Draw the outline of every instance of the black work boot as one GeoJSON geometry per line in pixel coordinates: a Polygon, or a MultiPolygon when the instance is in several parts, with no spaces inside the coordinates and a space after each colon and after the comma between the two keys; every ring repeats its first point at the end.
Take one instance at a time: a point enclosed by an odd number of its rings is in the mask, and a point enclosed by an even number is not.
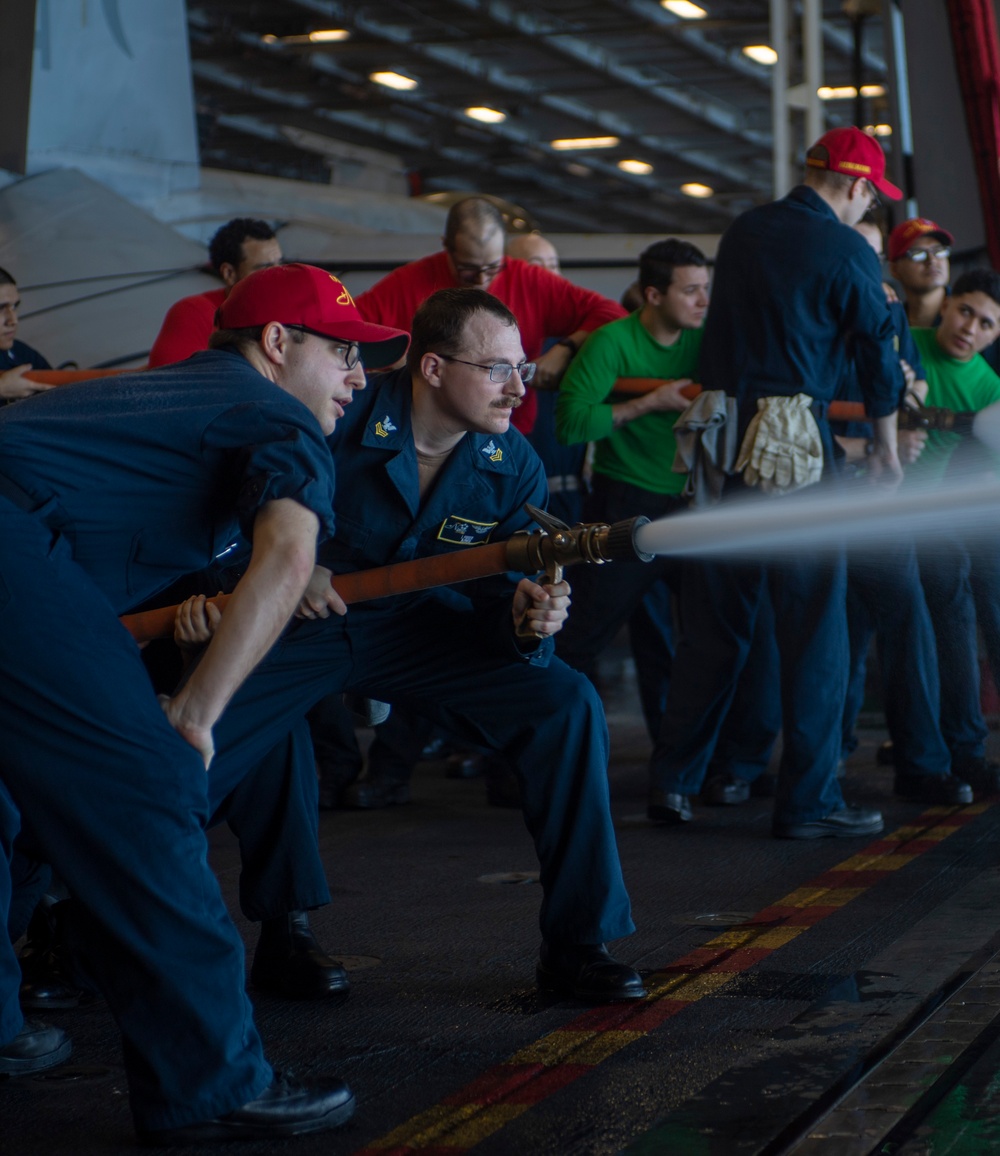
{"type": "Polygon", "coordinates": [[[6,1044],[0,1045],[0,1075],[9,1076],[30,1075],[54,1067],[68,1059],[72,1051],[71,1040],[62,1029],[31,1019],[25,1021],[20,1033],[6,1044]]]}
{"type": "Polygon", "coordinates": [[[346,787],[341,794],[341,806],[347,809],[382,809],[396,805],[411,803],[411,791],[409,779],[399,779],[377,774],[363,777],[346,787]]]}
{"type": "Polygon", "coordinates": [[[290,999],[325,999],[342,1001],[349,993],[349,980],[346,972],[339,962],[324,952],[310,929],[307,911],[292,911],[285,916],[262,921],[261,930],[250,973],[254,988],[290,999]]]}
{"type": "Polygon", "coordinates": [[[67,930],[68,906],[75,901],[71,899],[58,900],[50,895],[43,895],[29,923],[25,942],[18,956],[22,974],[19,996],[22,1008],[38,1010],[75,1008],[94,999],[94,993],[86,987],[74,968],[67,930]]]}

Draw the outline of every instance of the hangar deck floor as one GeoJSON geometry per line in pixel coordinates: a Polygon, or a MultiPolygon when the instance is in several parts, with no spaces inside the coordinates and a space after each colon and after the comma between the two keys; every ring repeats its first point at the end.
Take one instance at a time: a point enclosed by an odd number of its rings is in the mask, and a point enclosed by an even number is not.
{"type": "MultiPolygon", "coordinates": [[[[598,1009],[539,998],[533,986],[538,885],[483,882],[484,877],[535,870],[532,847],[516,812],[485,806],[482,782],[445,780],[438,765],[419,768],[412,805],[378,813],[324,813],[320,833],[334,902],[312,918],[319,937],[352,970],[352,998],[339,1007],[258,999],[257,1017],[272,1062],[304,1076],[332,1071],[347,1078],[359,1097],[356,1118],[342,1130],[277,1145],[238,1145],[247,1156],[277,1150],[308,1156],[397,1154],[503,1156],[805,1154],[968,1154],[1000,1151],[1000,888],[998,799],[963,808],[929,808],[891,798],[891,772],[875,767],[876,730],[868,730],[847,772],[850,796],[884,806],[887,830],[878,840],[776,841],[769,836],[770,803],[757,799],[740,808],[697,808],[697,821],[684,829],[650,827],[644,818],[646,740],[631,702],[616,693],[607,701],[615,751],[611,771],[613,808],[638,931],[616,951],[648,975],[651,995],[640,1004],[598,1009]]],[[[87,1155],[133,1151],[118,1038],[103,1004],[51,1016],[72,1032],[76,1051],[66,1070],[0,1085],[0,1151],[10,1156],[87,1155]]],[[[213,833],[213,856],[228,901],[236,908],[238,856],[226,832],[213,833]]],[[[236,916],[251,946],[255,930],[236,916]]]]}

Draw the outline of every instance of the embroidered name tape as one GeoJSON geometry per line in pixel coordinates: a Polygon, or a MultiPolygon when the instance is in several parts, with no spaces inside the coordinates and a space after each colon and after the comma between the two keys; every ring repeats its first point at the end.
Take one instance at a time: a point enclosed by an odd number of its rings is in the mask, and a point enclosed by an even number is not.
{"type": "Polygon", "coordinates": [[[461,545],[474,545],[488,542],[493,530],[497,527],[498,522],[485,523],[463,518],[453,515],[449,515],[442,524],[437,535],[438,540],[461,545]]]}

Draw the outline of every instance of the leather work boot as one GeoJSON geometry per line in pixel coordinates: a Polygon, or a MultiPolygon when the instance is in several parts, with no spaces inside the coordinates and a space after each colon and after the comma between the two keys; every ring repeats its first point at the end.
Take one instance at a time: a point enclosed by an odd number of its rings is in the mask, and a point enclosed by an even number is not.
{"type": "Polygon", "coordinates": [[[552,994],[567,995],[583,1001],[600,1003],[613,1001],[643,999],[647,994],[640,974],[629,966],[613,958],[603,944],[576,945],[554,944],[543,942],[536,971],[537,984],[541,991],[552,994]]]}
{"type": "Polygon", "coordinates": [[[676,824],[690,822],[694,817],[692,808],[688,797],[679,793],[667,792],[657,789],[651,789],[647,809],[647,817],[655,823],[676,824]]]}
{"type": "Polygon", "coordinates": [[[718,774],[708,779],[705,783],[701,792],[703,801],[716,806],[732,806],[744,804],[750,798],[750,786],[748,782],[732,774],[718,774]]]}
{"type": "Polygon", "coordinates": [[[826,837],[865,837],[877,834],[883,830],[884,824],[881,813],[877,809],[845,805],[818,819],[799,822],[787,822],[775,820],[771,832],[777,838],[800,839],[810,839],[826,837]]]}
{"type": "Polygon", "coordinates": [[[57,900],[46,894],[39,902],[28,925],[26,939],[18,958],[22,974],[19,996],[21,1008],[36,1010],[75,1008],[92,1000],[95,996],[76,976],[66,928],[67,907],[73,900],[57,900]]]}
{"type": "Polygon", "coordinates": [[[953,758],[952,773],[958,778],[970,784],[977,796],[988,796],[1000,792],[1000,763],[983,757],[965,757],[963,758],[953,758]]]}
{"type": "Polygon", "coordinates": [[[951,774],[938,775],[901,773],[897,772],[894,781],[894,793],[899,796],[930,805],[954,806],[971,804],[973,800],[973,789],[971,785],[951,774]]]}
{"type": "Polygon", "coordinates": [[[276,1076],[274,1082],[255,1099],[224,1115],[205,1121],[162,1130],[140,1131],[137,1138],[146,1147],[169,1147],[218,1141],[255,1140],[267,1141],[329,1130],[347,1122],[355,1111],[355,1098],[347,1084],[332,1077],[295,1084],[283,1076],[276,1076]]]}
{"type": "Polygon", "coordinates": [[[367,778],[361,778],[345,788],[341,795],[341,806],[346,809],[383,809],[391,806],[411,803],[411,791],[409,779],[401,780],[378,776],[367,778]]]}
{"type": "Polygon", "coordinates": [[[0,1047],[0,1075],[13,1077],[32,1074],[52,1068],[68,1059],[72,1051],[72,1042],[63,1029],[35,1020],[27,1019],[17,1037],[0,1047]]]}
{"type": "Polygon", "coordinates": [[[345,1000],[351,987],[347,974],[339,962],[324,952],[310,929],[307,911],[292,911],[285,916],[263,921],[250,973],[251,981],[256,989],[289,999],[304,1000],[310,999],[345,1000]]]}

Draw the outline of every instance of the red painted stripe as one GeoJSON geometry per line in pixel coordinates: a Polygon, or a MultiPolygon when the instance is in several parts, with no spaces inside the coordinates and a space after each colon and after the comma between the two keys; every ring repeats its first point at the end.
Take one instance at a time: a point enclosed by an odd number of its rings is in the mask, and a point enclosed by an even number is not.
{"type": "MultiPolygon", "coordinates": [[[[440,1102],[440,1106],[460,1110],[479,1107],[485,1110],[501,1105],[535,1105],[594,1069],[597,1065],[567,1063],[555,1064],[498,1064],[440,1102]]],[[[866,866],[857,869],[842,865],[829,870],[797,888],[796,892],[814,892],[819,900],[824,892],[850,891],[844,903],[811,903],[801,906],[778,902],[760,910],[750,921],[733,930],[747,932],[757,928],[762,936],[781,927],[807,929],[843,908],[859,894],[896,871],[866,866]]],[[[693,990],[690,999],[677,998],[673,990],[640,1002],[590,1008],[557,1030],[562,1034],[570,1032],[595,1033],[615,1031],[648,1034],[713,989],[693,990]]],[[[713,975],[724,977],[744,972],[784,945],[754,947],[752,936],[743,945],[705,944],[654,973],[648,980],[652,986],[675,979],[683,988],[685,976],[695,984],[713,975]]],[[[943,840],[919,837],[931,829],[964,827],[987,808],[980,805],[947,814],[936,814],[932,808],[906,827],[916,829],[909,840],[881,838],[848,858],[847,863],[908,856],[895,870],[902,870],[910,860],[940,845],[943,840]]],[[[458,1144],[425,1146],[416,1141],[422,1129],[420,1115],[413,1120],[415,1141],[386,1148],[371,1144],[353,1155],[357,1156],[459,1156],[469,1148],[458,1144]]],[[[495,1125],[479,1138],[494,1134],[500,1125],[495,1125]]]]}

